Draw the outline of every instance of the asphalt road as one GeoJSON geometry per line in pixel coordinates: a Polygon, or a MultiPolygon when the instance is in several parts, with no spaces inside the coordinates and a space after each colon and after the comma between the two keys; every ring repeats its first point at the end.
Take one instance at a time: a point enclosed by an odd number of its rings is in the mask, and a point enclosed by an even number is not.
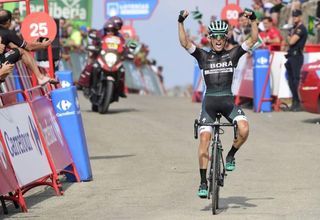
{"type": "MultiPolygon", "coordinates": [[[[88,102],[80,94],[80,101],[89,150],[94,179],[90,182],[76,183],[64,183],[65,195],[59,197],[54,195],[53,190],[47,187],[39,187],[25,194],[29,212],[22,213],[11,205],[8,206],[10,214],[5,216],[1,213],[0,218],[17,219],[90,219],[125,220],[129,219],[140,220],[172,220],[223,219],[233,220],[242,219],[316,219],[320,219],[320,116],[304,112],[287,112],[255,113],[248,109],[244,109],[250,120],[250,138],[236,156],[237,162],[236,170],[228,175],[221,191],[221,208],[218,216],[212,216],[210,208],[211,201],[198,199],[196,194],[199,183],[199,175],[197,157],[197,140],[193,140],[193,121],[198,115],[200,104],[191,103],[189,99],[180,98],[129,95],[127,99],[111,105],[110,113],[106,115],[92,113],[88,102]]],[[[228,150],[232,141],[232,129],[228,128],[222,138],[225,149],[228,150]]]]}

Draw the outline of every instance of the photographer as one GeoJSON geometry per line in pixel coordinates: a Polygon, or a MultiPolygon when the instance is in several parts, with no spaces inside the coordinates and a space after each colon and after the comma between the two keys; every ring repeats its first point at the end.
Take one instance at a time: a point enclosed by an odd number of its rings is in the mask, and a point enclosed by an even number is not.
{"type": "MultiPolygon", "coordinates": [[[[51,44],[51,40],[44,40],[41,42],[25,43],[27,42],[23,40],[13,31],[9,30],[11,23],[12,15],[10,11],[4,10],[0,10],[0,34],[1,40],[0,44],[4,44],[6,49],[9,45],[9,48],[17,48],[15,51],[16,54],[18,49],[19,53],[14,55],[20,55],[23,62],[31,72],[35,74],[40,85],[44,85],[47,83],[52,83],[54,84],[59,83],[55,80],[43,75],[38,68],[35,60],[31,54],[27,51],[32,51],[36,50],[45,49],[51,44]]],[[[4,50],[0,55],[1,57],[4,53],[4,50]]],[[[3,62],[3,60],[0,61],[3,62]]]]}

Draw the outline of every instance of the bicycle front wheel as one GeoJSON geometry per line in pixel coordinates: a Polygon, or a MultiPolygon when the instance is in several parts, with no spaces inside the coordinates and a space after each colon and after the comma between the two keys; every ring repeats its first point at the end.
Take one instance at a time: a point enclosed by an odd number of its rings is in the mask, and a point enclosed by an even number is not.
{"type": "Polygon", "coordinates": [[[218,182],[220,173],[220,159],[219,161],[220,156],[218,148],[218,143],[215,143],[214,145],[212,159],[213,168],[212,173],[211,183],[212,189],[211,193],[212,201],[212,213],[213,215],[217,214],[218,205],[219,201],[219,186],[218,182]]]}

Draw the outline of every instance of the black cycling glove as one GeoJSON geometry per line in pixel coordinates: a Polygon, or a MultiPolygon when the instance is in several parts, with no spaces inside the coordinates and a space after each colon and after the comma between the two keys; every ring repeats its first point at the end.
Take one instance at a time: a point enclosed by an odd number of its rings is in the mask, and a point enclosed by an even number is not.
{"type": "Polygon", "coordinates": [[[248,18],[252,21],[256,20],[257,17],[256,16],[254,11],[250,9],[246,8],[244,11],[244,16],[248,18]]]}
{"type": "Polygon", "coordinates": [[[181,23],[185,21],[183,20],[185,20],[187,16],[185,18],[183,15],[185,11],[186,10],[181,10],[178,18],[178,22],[181,23]]]}

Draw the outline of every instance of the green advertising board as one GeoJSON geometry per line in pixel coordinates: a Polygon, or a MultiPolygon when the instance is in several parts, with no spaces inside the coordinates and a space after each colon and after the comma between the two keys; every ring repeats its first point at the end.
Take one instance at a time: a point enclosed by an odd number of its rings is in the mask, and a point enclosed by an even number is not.
{"type": "MultiPolygon", "coordinates": [[[[92,1],[88,0],[48,0],[49,12],[50,15],[55,18],[59,18],[63,17],[68,20],[72,20],[74,24],[75,23],[82,25],[91,26],[92,6],[92,1]]],[[[20,11],[23,18],[26,14],[26,3],[24,1],[17,3],[7,3],[3,6],[7,9],[10,10],[17,7],[20,11]]],[[[43,0],[30,0],[30,6],[31,12],[44,11],[43,0]]]]}

